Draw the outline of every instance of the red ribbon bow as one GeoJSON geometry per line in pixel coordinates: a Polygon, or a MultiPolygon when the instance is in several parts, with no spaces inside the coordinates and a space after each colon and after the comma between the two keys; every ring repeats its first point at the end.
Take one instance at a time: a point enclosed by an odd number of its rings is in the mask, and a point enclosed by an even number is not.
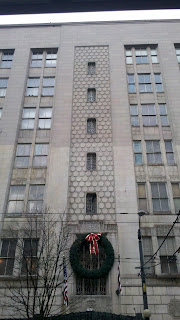
{"type": "Polygon", "coordinates": [[[94,254],[97,255],[99,251],[98,249],[98,245],[97,241],[100,240],[100,237],[102,233],[92,233],[88,235],[85,238],[85,240],[90,242],[90,254],[94,254]]]}

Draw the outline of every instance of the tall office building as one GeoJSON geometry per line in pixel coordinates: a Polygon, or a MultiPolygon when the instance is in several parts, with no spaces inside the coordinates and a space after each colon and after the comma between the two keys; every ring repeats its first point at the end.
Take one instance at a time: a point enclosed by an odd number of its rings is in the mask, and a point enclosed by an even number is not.
{"type": "MultiPolygon", "coordinates": [[[[21,223],[44,215],[56,217],[56,232],[62,232],[60,224],[62,216],[68,226],[70,235],[67,251],[73,253],[70,263],[66,258],[68,279],[67,286],[69,305],[62,308],[65,313],[92,311],[134,316],[144,310],[141,284],[138,239],[139,211],[147,212],[140,219],[149,308],[152,320],[171,320],[180,318],[180,255],[178,251],[180,244],[180,228],[176,218],[180,208],[180,26],[180,21],[154,21],[128,22],[56,24],[40,25],[8,26],[0,28],[0,213],[1,217],[0,274],[0,293],[6,297],[8,285],[20,281],[24,275],[22,259],[15,259],[20,253],[28,259],[27,251],[30,241],[21,228],[21,223]],[[99,246],[99,254],[90,254],[85,238],[93,232],[99,246]],[[122,294],[118,280],[119,258],[122,294]],[[18,251],[22,242],[22,252],[18,251]],[[81,244],[78,248],[78,238],[81,244]]],[[[23,317],[18,312],[14,315],[13,302],[9,299],[6,304],[0,306],[0,318],[23,317]]],[[[53,305],[52,315],[62,301],[63,285],[59,285],[53,305]]],[[[38,253],[39,234],[33,234],[34,256],[34,262],[38,253]]]]}

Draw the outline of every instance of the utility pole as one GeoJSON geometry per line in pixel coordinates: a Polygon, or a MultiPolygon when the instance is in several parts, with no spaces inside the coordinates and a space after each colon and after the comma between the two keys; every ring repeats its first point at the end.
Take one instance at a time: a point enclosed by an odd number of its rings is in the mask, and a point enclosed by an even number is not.
{"type": "Polygon", "coordinates": [[[138,234],[139,246],[140,264],[140,268],[141,272],[140,273],[142,282],[143,300],[144,310],[142,314],[144,319],[149,320],[149,318],[151,314],[150,310],[148,308],[147,292],[146,289],[146,278],[144,270],[144,263],[143,252],[141,236],[140,220],[141,216],[145,215],[146,213],[144,211],[140,211],[138,212],[139,218],[139,225],[138,234]]]}

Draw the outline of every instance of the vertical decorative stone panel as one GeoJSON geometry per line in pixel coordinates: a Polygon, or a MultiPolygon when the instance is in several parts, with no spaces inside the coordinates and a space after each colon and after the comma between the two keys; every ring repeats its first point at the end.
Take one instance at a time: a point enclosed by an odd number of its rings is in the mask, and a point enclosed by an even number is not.
{"type": "Polygon", "coordinates": [[[105,220],[109,221],[115,219],[114,178],[112,143],[111,114],[110,91],[109,56],[108,46],[88,46],[84,47],[75,47],[74,75],[73,103],[72,122],[71,151],[69,177],[69,217],[73,220],[100,220],[105,220]],[[86,213],[86,193],[97,193],[97,214],[90,215],[86,213]],[[96,170],[87,170],[87,153],[96,153],[96,170]],[[96,119],[96,133],[90,135],[87,131],[87,120],[90,118],[96,119]],[[88,89],[95,89],[96,95],[96,102],[88,102],[88,89]],[[96,72],[92,74],[88,74],[88,62],[95,62],[96,68],[96,72]]]}

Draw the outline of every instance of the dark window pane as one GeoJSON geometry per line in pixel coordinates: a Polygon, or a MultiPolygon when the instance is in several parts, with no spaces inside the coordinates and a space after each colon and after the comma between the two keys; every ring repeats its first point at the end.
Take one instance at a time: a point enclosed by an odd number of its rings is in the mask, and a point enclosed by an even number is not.
{"type": "Polygon", "coordinates": [[[161,205],[162,211],[169,211],[168,200],[169,199],[161,199],[161,205]]]}
{"type": "Polygon", "coordinates": [[[160,200],[158,199],[152,199],[153,205],[153,211],[161,211],[160,202],[160,200]]]}
{"type": "Polygon", "coordinates": [[[160,198],[167,198],[167,193],[165,183],[159,183],[159,192],[160,198]]]}
{"type": "Polygon", "coordinates": [[[135,154],[135,164],[142,164],[142,154],[138,153],[140,154],[135,154]]]}
{"type": "Polygon", "coordinates": [[[165,257],[161,256],[160,258],[161,266],[161,272],[164,273],[169,273],[168,262],[166,255],[165,257]]]}

